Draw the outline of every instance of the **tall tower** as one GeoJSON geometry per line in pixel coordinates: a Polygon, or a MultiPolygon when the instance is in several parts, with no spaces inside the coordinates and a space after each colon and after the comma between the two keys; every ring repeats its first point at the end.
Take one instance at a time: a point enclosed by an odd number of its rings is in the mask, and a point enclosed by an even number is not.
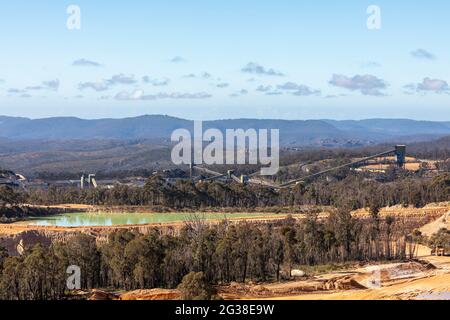
{"type": "Polygon", "coordinates": [[[396,146],[395,147],[395,153],[397,165],[398,167],[402,168],[405,166],[406,160],[406,145],[398,145],[396,146]]]}

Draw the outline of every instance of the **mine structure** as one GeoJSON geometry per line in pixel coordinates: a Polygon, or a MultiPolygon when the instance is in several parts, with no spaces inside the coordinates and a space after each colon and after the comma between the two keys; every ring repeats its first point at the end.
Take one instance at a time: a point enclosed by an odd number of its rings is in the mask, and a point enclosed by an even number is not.
{"type": "Polygon", "coordinates": [[[312,180],[317,177],[324,175],[331,172],[346,168],[352,168],[365,165],[368,161],[392,155],[396,156],[395,157],[395,163],[398,168],[404,168],[406,161],[406,145],[396,145],[395,149],[391,150],[371,156],[346,164],[328,169],[308,176],[300,179],[293,180],[279,186],[280,188],[284,188],[292,186],[302,182],[306,182],[312,180]]]}
{"type": "Polygon", "coordinates": [[[214,181],[218,180],[226,182],[230,182],[232,181],[240,183],[242,182],[242,177],[240,178],[234,175],[234,171],[232,170],[228,170],[226,174],[222,174],[218,172],[199,166],[195,165],[190,165],[190,175],[192,180],[197,181],[214,181]],[[201,174],[202,175],[198,176],[194,177],[195,172],[200,172],[201,174]],[[209,175],[212,177],[205,177],[203,174],[209,175]]]}
{"type": "Polygon", "coordinates": [[[81,189],[90,188],[97,188],[98,186],[96,179],[96,175],[94,174],[90,174],[86,176],[84,174],[81,176],[80,183],[80,187],[81,189]]]}
{"type": "Polygon", "coordinates": [[[211,181],[234,182],[239,183],[244,185],[251,184],[274,189],[280,189],[289,188],[301,183],[308,183],[316,178],[341,169],[360,167],[366,165],[368,161],[390,156],[395,156],[395,165],[399,168],[404,168],[406,161],[406,145],[397,145],[393,149],[367,157],[339,166],[327,169],[302,178],[296,179],[283,184],[278,184],[270,182],[261,178],[260,177],[259,171],[249,175],[243,175],[239,177],[234,175],[234,171],[230,170],[226,173],[221,173],[196,165],[189,165],[190,176],[193,181],[211,181]],[[199,172],[202,174],[196,177],[195,172],[199,172]],[[204,177],[205,174],[210,177],[204,177]]]}
{"type": "Polygon", "coordinates": [[[0,170],[0,185],[2,185],[15,188],[23,187],[27,180],[23,175],[15,173],[15,172],[7,170],[0,170]]]}

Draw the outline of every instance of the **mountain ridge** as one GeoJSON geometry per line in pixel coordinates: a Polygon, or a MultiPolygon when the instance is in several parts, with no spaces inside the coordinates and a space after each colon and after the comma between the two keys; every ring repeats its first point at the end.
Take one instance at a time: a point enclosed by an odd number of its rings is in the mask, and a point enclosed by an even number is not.
{"type": "MultiPolygon", "coordinates": [[[[411,141],[418,141],[438,138],[443,136],[450,135],[450,122],[442,121],[425,121],[405,119],[387,119],[339,120],[324,119],[312,120],[292,120],[240,118],[203,121],[204,129],[215,128],[221,130],[242,128],[243,129],[280,129],[281,143],[285,145],[299,145],[344,144],[348,141],[363,145],[368,144],[400,140],[411,141]]],[[[166,115],[142,115],[143,116],[121,118],[85,119],[74,117],[55,117],[36,119],[17,117],[0,116],[0,137],[15,140],[66,140],[111,139],[122,140],[145,139],[160,139],[169,140],[173,130],[184,128],[192,131],[194,121],[166,115]]]]}

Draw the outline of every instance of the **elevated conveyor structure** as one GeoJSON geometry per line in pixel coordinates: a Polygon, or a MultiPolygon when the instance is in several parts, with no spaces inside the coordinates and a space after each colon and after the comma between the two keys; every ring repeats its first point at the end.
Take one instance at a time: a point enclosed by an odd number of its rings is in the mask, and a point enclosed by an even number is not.
{"type": "Polygon", "coordinates": [[[331,172],[346,168],[350,168],[360,166],[371,160],[383,157],[394,155],[397,167],[402,168],[405,166],[406,160],[406,145],[397,145],[391,150],[367,157],[342,165],[324,170],[314,174],[301,178],[293,180],[283,184],[276,184],[260,178],[259,171],[249,175],[243,175],[239,178],[231,170],[224,174],[215,171],[196,165],[190,165],[191,178],[193,178],[193,173],[196,169],[201,172],[213,176],[201,179],[204,181],[211,181],[225,178],[228,181],[232,181],[243,184],[249,184],[276,189],[280,189],[292,187],[299,183],[304,183],[331,172]]]}
{"type": "Polygon", "coordinates": [[[293,180],[279,186],[281,188],[285,188],[296,184],[302,182],[306,182],[322,175],[335,171],[342,169],[351,167],[355,167],[359,165],[364,164],[368,161],[379,158],[391,155],[395,155],[396,159],[396,163],[398,167],[403,168],[405,164],[406,160],[406,146],[397,145],[394,150],[391,150],[371,156],[362,159],[346,164],[328,169],[305,177],[300,179],[293,180]]]}

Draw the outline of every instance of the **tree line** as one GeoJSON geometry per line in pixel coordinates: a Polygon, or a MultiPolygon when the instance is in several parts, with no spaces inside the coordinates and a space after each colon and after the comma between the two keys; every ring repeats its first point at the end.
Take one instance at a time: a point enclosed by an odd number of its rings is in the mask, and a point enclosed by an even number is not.
{"type": "Polygon", "coordinates": [[[304,205],[313,205],[336,206],[345,201],[351,203],[353,209],[368,207],[371,203],[376,202],[381,206],[404,205],[411,205],[420,207],[430,203],[450,200],[450,174],[446,173],[438,175],[431,179],[407,177],[384,183],[368,179],[356,174],[351,174],[342,179],[330,181],[323,179],[307,184],[299,184],[292,188],[278,191],[267,188],[252,185],[226,184],[219,182],[200,182],[196,183],[186,180],[180,180],[173,184],[169,184],[161,176],[152,176],[143,188],[123,185],[117,185],[111,189],[87,189],[67,188],[52,186],[48,189],[30,190],[20,198],[31,204],[45,205],[71,203],[102,205],[159,206],[178,209],[198,209],[212,207],[246,208],[251,209],[257,207],[288,207],[304,205]]]}
{"type": "Polygon", "coordinates": [[[226,284],[233,281],[242,282],[251,280],[255,282],[276,281],[289,276],[291,270],[306,265],[311,266],[359,261],[399,260],[414,258],[415,246],[424,238],[415,229],[420,226],[420,222],[396,217],[380,217],[376,206],[372,206],[370,218],[356,218],[351,216],[349,208],[345,206],[333,212],[328,219],[320,219],[315,213],[302,220],[290,218],[276,222],[264,224],[244,222],[235,225],[226,221],[218,225],[209,225],[199,218],[194,218],[177,233],[170,234],[159,229],[153,229],[146,234],[123,230],[111,233],[106,243],[98,244],[95,238],[84,234],[77,235],[64,243],[56,242],[47,248],[39,244],[26,250],[22,256],[8,256],[5,250],[0,250],[0,298],[13,300],[34,299],[63,299],[67,297],[66,270],[68,266],[75,265],[81,267],[81,289],[103,288],[127,290],[158,288],[176,288],[187,274],[191,274],[188,280],[196,273],[201,273],[201,278],[210,285],[226,284]]]}

